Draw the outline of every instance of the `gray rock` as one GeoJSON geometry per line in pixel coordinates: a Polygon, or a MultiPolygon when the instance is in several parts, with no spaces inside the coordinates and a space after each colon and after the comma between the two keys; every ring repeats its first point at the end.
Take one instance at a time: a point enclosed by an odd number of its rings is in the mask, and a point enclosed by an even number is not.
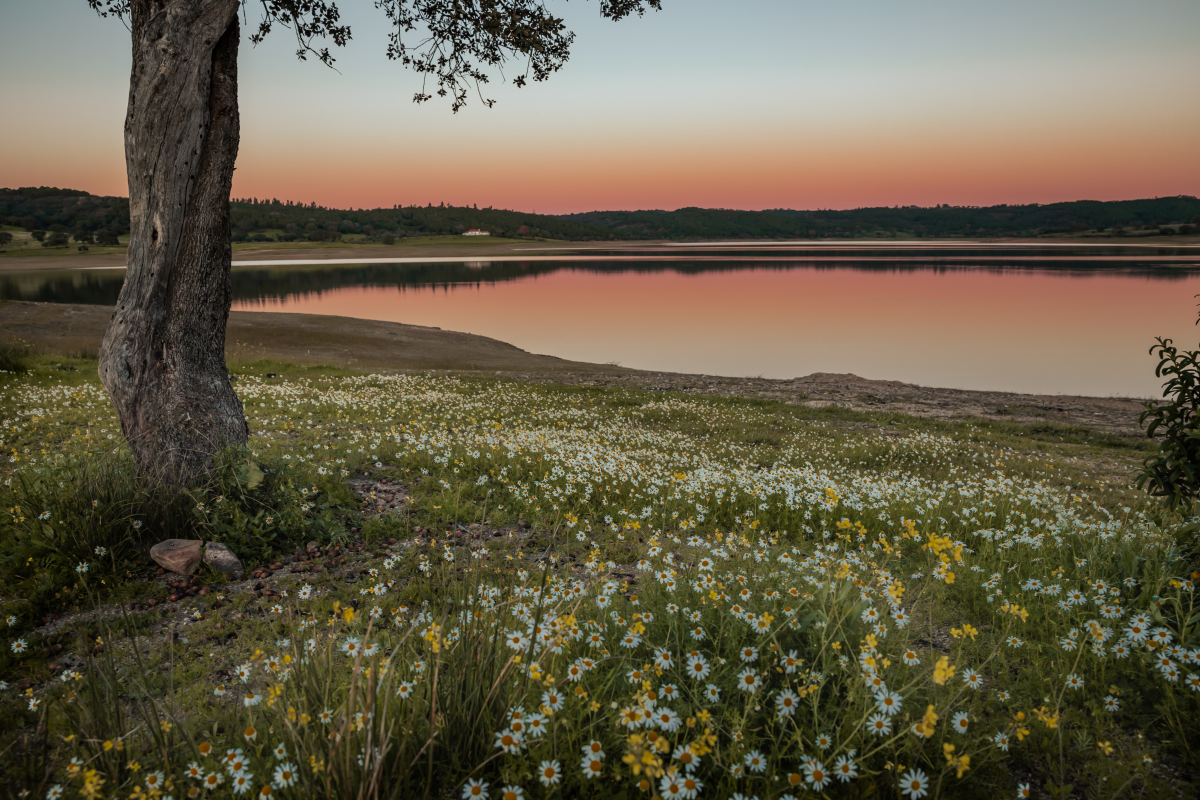
{"type": "Polygon", "coordinates": [[[183,575],[189,575],[193,573],[201,561],[203,542],[196,540],[168,539],[153,546],[150,551],[151,558],[166,570],[183,575]]]}
{"type": "Polygon", "coordinates": [[[243,565],[233,552],[224,544],[216,542],[209,542],[205,547],[203,561],[214,569],[231,577],[239,577],[243,571],[243,565]]]}

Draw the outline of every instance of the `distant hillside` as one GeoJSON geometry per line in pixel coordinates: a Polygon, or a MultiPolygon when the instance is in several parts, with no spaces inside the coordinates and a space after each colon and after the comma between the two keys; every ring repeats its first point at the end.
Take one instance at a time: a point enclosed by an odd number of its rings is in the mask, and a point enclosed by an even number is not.
{"type": "MultiPolygon", "coordinates": [[[[400,206],[367,210],[345,210],[266,199],[236,199],[230,202],[233,240],[386,241],[412,236],[455,235],[476,227],[498,236],[573,240],[651,239],[692,240],[888,237],[972,237],[1029,236],[1055,233],[1165,235],[1195,232],[1200,222],[1200,199],[1187,196],[1112,202],[1082,201],[1044,205],[957,206],[874,208],[812,211],[781,209],[763,211],[687,208],[670,211],[600,211],[554,216],[488,208],[443,206],[400,206]]],[[[0,189],[0,224],[71,235],[80,241],[108,241],[129,231],[128,198],[95,196],[82,191],[44,187],[0,189]]]]}
{"type": "Polygon", "coordinates": [[[675,211],[601,211],[564,215],[567,219],[607,229],[631,239],[713,239],[846,238],[900,235],[922,237],[971,237],[1026,236],[1056,233],[1106,232],[1119,234],[1135,232],[1187,233],[1200,223],[1200,199],[1188,196],[1175,197],[1112,202],[1080,201],[1043,205],[1001,205],[988,207],[940,206],[929,208],[911,206],[812,211],[777,209],[758,212],[721,209],[682,208],[675,211]]]}
{"type": "MultiPolygon", "coordinates": [[[[345,210],[266,199],[236,199],[230,202],[233,240],[384,241],[413,236],[456,235],[473,228],[490,231],[491,235],[513,237],[525,236],[572,241],[623,238],[621,234],[592,225],[558,217],[487,208],[440,206],[404,206],[367,210],[345,210]]],[[[0,224],[85,237],[109,233],[123,236],[129,232],[129,203],[127,198],[94,196],[82,191],[45,187],[24,187],[17,189],[0,189],[0,224]]]]}
{"type": "Polygon", "coordinates": [[[127,198],[95,196],[83,191],[45,187],[25,187],[18,189],[0,189],[0,223],[27,229],[78,235],[78,241],[93,241],[97,238],[115,243],[115,237],[129,232],[129,203],[127,198]]]}
{"type": "Polygon", "coordinates": [[[486,230],[493,236],[518,237],[524,236],[573,241],[620,238],[620,234],[587,223],[551,216],[488,208],[444,206],[398,206],[390,209],[342,210],[270,200],[236,200],[231,203],[231,221],[235,241],[265,236],[269,238],[323,240],[341,238],[382,240],[389,236],[399,238],[417,236],[461,234],[470,229],[486,230]]]}

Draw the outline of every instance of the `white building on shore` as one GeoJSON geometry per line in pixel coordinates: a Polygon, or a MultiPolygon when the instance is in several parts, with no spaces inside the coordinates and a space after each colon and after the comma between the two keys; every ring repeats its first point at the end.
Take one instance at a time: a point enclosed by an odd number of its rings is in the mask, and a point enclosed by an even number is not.
{"type": "Polygon", "coordinates": [[[471,229],[463,233],[464,236],[490,236],[490,232],[488,231],[477,229],[471,229]]]}

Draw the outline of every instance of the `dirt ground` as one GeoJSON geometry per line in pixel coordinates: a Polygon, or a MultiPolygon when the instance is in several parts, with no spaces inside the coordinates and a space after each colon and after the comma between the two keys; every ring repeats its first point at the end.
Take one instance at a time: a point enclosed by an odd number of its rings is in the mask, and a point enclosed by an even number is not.
{"type": "MultiPolygon", "coordinates": [[[[886,411],[944,420],[979,417],[1016,422],[1073,425],[1116,436],[1140,437],[1138,418],[1143,400],[1123,398],[1096,398],[931,388],[894,381],[869,380],[850,374],[817,373],[792,379],[736,378],[646,371],[572,361],[531,353],[490,338],[435,328],[331,316],[257,312],[233,312],[230,317],[227,354],[231,365],[263,358],[304,365],[328,365],[354,369],[389,371],[436,370],[503,377],[519,381],[597,386],[620,386],[712,396],[755,397],[816,407],[838,406],[865,411],[886,411]]],[[[0,337],[23,342],[40,352],[63,355],[80,354],[94,357],[112,309],[98,306],[47,304],[15,301],[0,304],[0,337]]]]}
{"type": "MultiPolygon", "coordinates": [[[[601,371],[623,374],[632,370],[565,360],[551,356],[532,354],[504,342],[482,336],[427,327],[332,316],[282,313],[232,311],[227,330],[227,357],[233,369],[239,363],[265,358],[301,365],[324,365],[363,370],[406,370],[413,369],[533,371],[552,374],[566,370],[586,374],[601,371]]],[[[8,301],[0,304],[0,338],[21,342],[41,353],[94,358],[111,314],[111,307],[8,301]]]]}

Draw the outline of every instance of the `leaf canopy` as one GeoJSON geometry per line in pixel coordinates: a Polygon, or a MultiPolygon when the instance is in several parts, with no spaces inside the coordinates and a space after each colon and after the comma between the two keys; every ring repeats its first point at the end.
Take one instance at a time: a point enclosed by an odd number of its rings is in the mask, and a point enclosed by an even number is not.
{"type": "MultiPolygon", "coordinates": [[[[413,98],[417,104],[438,97],[448,97],[455,113],[464,106],[472,89],[489,108],[496,100],[483,97],[482,86],[511,62],[519,63],[521,71],[512,78],[513,85],[524,86],[531,79],[543,82],[567,62],[576,35],[566,28],[563,19],[554,15],[543,0],[372,0],[390,27],[386,55],[427,79],[413,98]]],[[[255,13],[259,19],[249,41],[257,46],[278,27],[291,31],[297,42],[296,56],[303,61],[312,56],[331,68],[336,61],[329,47],[345,47],[353,36],[349,25],[342,24],[338,3],[333,0],[239,0],[244,19],[255,13]]],[[[598,0],[602,17],[618,20],[660,9],[662,0],[598,0]]],[[[86,0],[101,17],[115,17],[128,22],[135,3],[145,3],[151,0],[86,0]]]]}

